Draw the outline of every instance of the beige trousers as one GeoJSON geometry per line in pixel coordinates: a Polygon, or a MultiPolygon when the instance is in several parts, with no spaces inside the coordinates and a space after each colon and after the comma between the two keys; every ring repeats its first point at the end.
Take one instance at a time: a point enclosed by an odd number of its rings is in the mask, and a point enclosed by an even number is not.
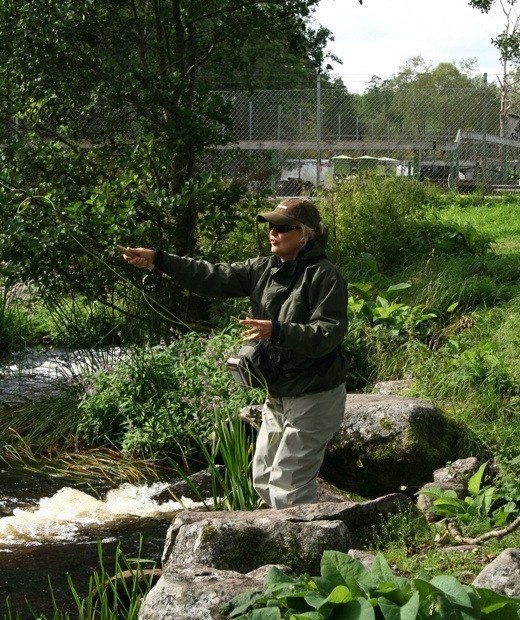
{"type": "Polygon", "coordinates": [[[259,431],[253,463],[253,481],[256,491],[266,503],[276,509],[317,502],[317,479],[328,442],[344,420],[346,395],[345,385],[327,391],[294,397],[278,397],[268,396],[263,406],[261,427],[259,431]]]}

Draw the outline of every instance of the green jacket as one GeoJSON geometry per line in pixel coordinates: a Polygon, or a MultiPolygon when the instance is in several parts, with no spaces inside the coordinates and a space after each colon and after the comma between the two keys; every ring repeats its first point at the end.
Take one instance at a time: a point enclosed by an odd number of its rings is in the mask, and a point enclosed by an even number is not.
{"type": "Polygon", "coordinates": [[[202,296],[218,298],[251,297],[253,318],[273,320],[273,343],[280,351],[286,361],[283,372],[268,384],[268,391],[275,396],[291,396],[328,390],[344,383],[348,363],[341,349],[341,345],[347,329],[347,285],[337,268],[327,260],[322,240],[307,243],[295,260],[283,262],[276,256],[255,258],[242,262],[213,264],[171,254],[158,250],[155,262],[156,266],[164,271],[182,287],[202,296]],[[295,284],[288,298],[284,300],[284,296],[294,277],[295,284]]]}

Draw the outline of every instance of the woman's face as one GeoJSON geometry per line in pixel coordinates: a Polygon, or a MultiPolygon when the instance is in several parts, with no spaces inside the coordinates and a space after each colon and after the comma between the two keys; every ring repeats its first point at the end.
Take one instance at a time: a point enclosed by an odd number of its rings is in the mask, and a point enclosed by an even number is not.
{"type": "Polygon", "coordinates": [[[303,243],[303,233],[302,228],[283,225],[277,226],[270,223],[269,235],[269,239],[271,246],[271,251],[279,257],[282,262],[289,260],[295,259],[301,248],[303,243]]]}

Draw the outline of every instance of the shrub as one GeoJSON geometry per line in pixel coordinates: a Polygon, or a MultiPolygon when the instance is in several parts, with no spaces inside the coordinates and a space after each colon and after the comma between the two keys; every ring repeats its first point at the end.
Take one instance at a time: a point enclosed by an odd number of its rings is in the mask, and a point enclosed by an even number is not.
{"type": "Polygon", "coordinates": [[[101,369],[85,381],[80,408],[82,416],[78,429],[79,435],[94,445],[111,444],[124,452],[152,456],[172,450],[183,459],[200,456],[200,447],[194,437],[208,442],[214,427],[215,416],[225,417],[228,410],[235,410],[262,399],[261,392],[240,388],[234,381],[224,362],[237,345],[237,339],[233,334],[203,335],[196,333],[181,335],[173,333],[170,343],[151,348],[131,349],[127,358],[112,367],[101,369]]]}
{"type": "Polygon", "coordinates": [[[441,209],[446,199],[436,187],[417,182],[413,179],[365,175],[360,177],[346,180],[338,184],[334,192],[322,198],[322,210],[331,230],[329,245],[331,259],[338,264],[348,257],[359,258],[367,252],[377,257],[380,269],[391,272],[422,256],[427,256],[433,250],[450,254],[462,254],[479,255],[488,251],[492,240],[488,235],[480,235],[471,225],[447,221],[442,216],[441,209]]]}

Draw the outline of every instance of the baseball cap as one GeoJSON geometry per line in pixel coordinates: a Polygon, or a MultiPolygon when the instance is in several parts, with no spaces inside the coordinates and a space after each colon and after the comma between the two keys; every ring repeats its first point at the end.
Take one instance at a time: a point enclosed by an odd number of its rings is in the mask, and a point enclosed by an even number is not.
{"type": "Polygon", "coordinates": [[[279,225],[287,224],[292,225],[299,223],[303,224],[314,230],[318,227],[321,219],[318,209],[308,198],[287,198],[279,204],[273,211],[264,213],[258,214],[256,218],[258,222],[268,222],[272,224],[279,225]]]}

